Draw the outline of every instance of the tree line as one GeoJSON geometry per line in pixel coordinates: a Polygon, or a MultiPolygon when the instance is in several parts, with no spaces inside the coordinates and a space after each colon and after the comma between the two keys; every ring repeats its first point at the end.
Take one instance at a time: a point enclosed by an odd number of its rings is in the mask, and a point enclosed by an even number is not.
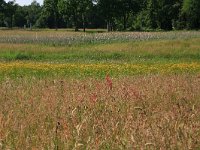
{"type": "Polygon", "coordinates": [[[13,1],[5,2],[4,0],[0,0],[0,26],[10,28],[14,27],[25,28],[74,28],[76,32],[81,28],[85,29],[88,28],[107,28],[108,31],[137,30],[143,31],[152,30],[171,30],[194,29],[200,29],[200,0],[44,0],[44,4],[42,6],[34,0],[30,5],[26,6],[20,6],[13,1]]]}

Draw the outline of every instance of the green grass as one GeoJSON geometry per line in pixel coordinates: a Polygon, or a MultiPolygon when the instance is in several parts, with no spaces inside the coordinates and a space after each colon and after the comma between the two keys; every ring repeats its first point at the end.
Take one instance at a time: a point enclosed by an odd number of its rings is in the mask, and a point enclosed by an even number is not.
{"type": "Polygon", "coordinates": [[[22,60],[33,61],[70,62],[89,63],[110,62],[119,63],[123,62],[134,63],[173,62],[199,62],[200,58],[200,38],[192,38],[194,39],[180,40],[166,40],[139,42],[129,42],[106,44],[85,44],[70,46],[52,46],[42,45],[20,44],[16,44],[9,46],[6,44],[0,44],[0,61],[11,61],[22,60]]]}
{"type": "Polygon", "coordinates": [[[183,74],[187,73],[198,74],[200,71],[199,67],[200,59],[200,38],[192,38],[190,39],[162,40],[139,41],[125,42],[119,42],[103,44],[85,44],[66,46],[54,46],[39,44],[0,44],[0,59],[2,63],[6,63],[6,65],[12,64],[15,66],[15,62],[20,62],[25,64],[29,63],[37,66],[39,61],[44,67],[40,69],[24,66],[20,67],[13,67],[7,71],[0,70],[0,76],[1,80],[7,77],[15,78],[24,77],[37,77],[41,78],[50,77],[56,77],[56,76],[72,78],[73,77],[77,78],[90,77],[104,78],[108,73],[114,77],[152,74],[163,74],[163,72],[167,74],[171,73],[176,74],[178,73],[183,74]],[[77,67],[58,67],[54,70],[54,64],[73,64],[77,67]],[[105,65],[99,69],[87,67],[84,69],[79,66],[84,65],[99,65],[105,65]],[[178,67],[171,68],[172,64],[179,64],[185,68],[178,67]],[[126,68],[124,64],[135,65],[139,67],[130,67],[126,68]],[[190,64],[194,63],[196,63],[195,68],[190,68],[190,64]],[[44,64],[52,64],[52,66],[47,69],[44,64]]]}
{"type": "MultiPolygon", "coordinates": [[[[12,44],[8,42],[4,43],[0,43],[0,60],[1,66],[7,65],[8,67],[10,62],[14,65],[7,71],[0,69],[0,78],[3,79],[9,77],[15,78],[27,76],[42,77],[53,77],[57,76],[66,77],[105,77],[106,73],[116,77],[121,76],[126,76],[150,74],[177,73],[193,73],[198,74],[200,71],[199,67],[200,59],[200,39],[198,32],[186,32],[136,33],[114,33],[106,34],[106,36],[111,38],[110,42],[104,42],[99,39],[94,39],[100,42],[90,43],[86,42],[84,43],[80,42],[79,35],[83,37],[83,33],[63,32],[58,31],[58,32],[50,30],[51,31],[15,31],[19,34],[15,34],[10,31],[5,31],[7,40],[16,37],[16,43],[12,44]],[[29,42],[20,43],[20,39],[30,40],[34,38],[36,33],[39,39],[45,37],[55,39],[54,43],[59,43],[63,38],[70,37],[71,39],[75,39],[78,44],[65,45],[59,44],[47,44],[43,41],[30,44],[29,42]],[[14,62],[20,62],[25,64],[29,63],[38,66],[38,62],[44,65],[42,69],[33,68],[33,67],[22,66],[22,68],[16,67],[15,68],[14,62]],[[66,64],[68,65],[73,64],[77,67],[70,68],[66,67],[57,67],[57,69],[51,68],[51,67],[55,67],[54,64],[66,64]],[[90,65],[99,65],[97,64],[105,66],[98,69],[94,68],[80,68],[81,65],[85,66],[90,65]],[[113,41],[111,39],[119,39],[127,36],[128,38],[132,37],[136,37],[136,39],[128,40],[126,39],[119,42],[119,40],[113,41]],[[174,64],[181,64],[185,68],[176,67],[172,69],[169,66],[174,64]],[[124,64],[140,66],[138,68],[132,67],[126,68],[124,64]],[[187,68],[192,64],[196,63],[195,68],[187,68]],[[46,68],[45,64],[53,64],[50,68],[46,68]],[[153,39],[157,36],[162,38],[153,39]],[[145,38],[141,41],[140,41],[141,37],[145,38]],[[61,37],[60,39],[56,37],[61,37]]],[[[90,36],[95,34],[86,33],[86,37],[90,36]]],[[[1,32],[0,39],[5,35],[1,32]]],[[[97,37],[103,35],[95,33],[97,37]]]]}

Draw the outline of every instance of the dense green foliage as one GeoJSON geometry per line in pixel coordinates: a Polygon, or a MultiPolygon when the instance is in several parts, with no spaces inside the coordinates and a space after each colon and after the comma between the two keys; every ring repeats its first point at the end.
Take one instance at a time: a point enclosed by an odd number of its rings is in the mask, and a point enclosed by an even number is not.
{"type": "Polygon", "coordinates": [[[44,4],[41,6],[35,0],[28,6],[20,6],[13,1],[7,3],[3,0],[0,0],[0,26],[13,28],[13,26],[18,27],[28,27],[32,29],[32,27],[39,28],[71,28],[73,27],[77,32],[79,28],[87,29],[85,28],[106,28],[110,31],[115,30],[152,30],[159,29],[163,30],[184,29],[200,29],[200,1],[198,0],[129,0],[60,0],[44,0],[44,4]]]}

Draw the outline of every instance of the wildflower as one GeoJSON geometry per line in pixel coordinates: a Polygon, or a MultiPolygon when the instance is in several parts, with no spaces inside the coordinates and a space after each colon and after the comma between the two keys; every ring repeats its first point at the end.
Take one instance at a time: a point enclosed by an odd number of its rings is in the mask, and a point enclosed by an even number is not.
{"type": "Polygon", "coordinates": [[[112,90],[113,84],[111,79],[109,75],[107,73],[106,78],[106,82],[110,90],[112,90]]]}

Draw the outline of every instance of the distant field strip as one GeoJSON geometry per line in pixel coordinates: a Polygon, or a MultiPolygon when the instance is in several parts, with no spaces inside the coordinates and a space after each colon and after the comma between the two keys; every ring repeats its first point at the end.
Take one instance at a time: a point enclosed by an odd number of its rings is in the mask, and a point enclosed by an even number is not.
{"type": "Polygon", "coordinates": [[[53,74],[58,75],[70,75],[74,76],[78,75],[83,76],[103,76],[107,74],[110,74],[115,76],[122,75],[127,75],[148,74],[152,74],[157,73],[161,74],[176,73],[199,73],[200,71],[200,63],[188,63],[166,64],[129,64],[126,63],[122,64],[107,64],[103,63],[97,64],[78,64],[74,63],[74,64],[70,63],[62,64],[40,63],[28,62],[12,62],[10,63],[0,63],[0,74],[3,75],[10,75],[14,74],[21,75],[29,75],[34,74],[34,75],[46,73],[49,75],[49,73],[53,75],[53,74]]]}
{"type": "Polygon", "coordinates": [[[124,32],[102,33],[86,33],[76,32],[78,33],[71,32],[61,31],[63,32],[49,31],[18,31],[14,32],[10,31],[1,31],[0,36],[0,43],[13,43],[11,44],[18,43],[34,43],[52,45],[68,45],[86,43],[108,43],[113,42],[134,41],[146,41],[150,40],[169,39],[169,40],[174,39],[182,39],[199,38],[200,36],[200,32],[195,31],[163,32],[124,32]]]}

